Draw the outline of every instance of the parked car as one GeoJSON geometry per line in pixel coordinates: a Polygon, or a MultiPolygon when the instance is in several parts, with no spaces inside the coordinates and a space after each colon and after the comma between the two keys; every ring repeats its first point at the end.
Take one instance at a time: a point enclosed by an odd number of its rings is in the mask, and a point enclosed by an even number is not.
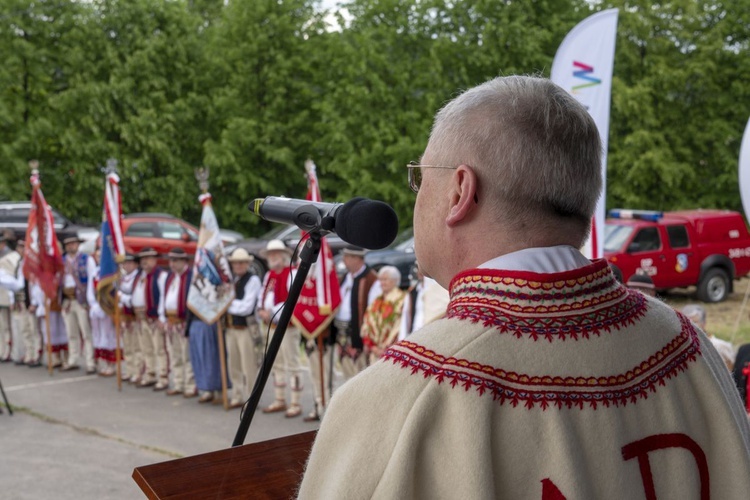
{"type": "MultiPolygon", "coordinates": [[[[195,254],[199,233],[199,229],[189,223],[170,214],[160,213],[136,213],[123,215],[123,241],[128,252],[137,253],[147,247],[152,247],[162,255],[166,255],[170,249],[177,247],[183,248],[191,257],[195,254]]],[[[244,237],[240,232],[220,229],[220,237],[225,245],[236,242],[244,237]]],[[[90,254],[95,250],[96,241],[87,241],[81,245],[81,251],[90,254]]],[[[159,261],[160,265],[167,265],[168,261],[165,257],[160,257],[159,261]]]]}
{"type": "MultiPolygon", "coordinates": [[[[410,228],[400,233],[394,241],[388,248],[380,250],[368,251],[365,255],[365,263],[372,268],[377,270],[386,265],[394,266],[399,269],[401,276],[401,282],[399,286],[404,289],[408,288],[415,277],[414,269],[416,261],[416,256],[414,252],[414,243],[413,230],[410,228]]],[[[346,271],[341,255],[335,257],[336,269],[341,281],[346,271]]]]}
{"type": "MultiPolygon", "coordinates": [[[[27,229],[29,214],[31,207],[31,201],[4,201],[0,203],[0,229],[12,229],[18,239],[23,238],[27,229]]],[[[59,234],[74,234],[83,240],[95,240],[99,233],[98,228],[73,223],[54,208],[50,207],[52,213],[55,232],[59,234]]]]}
{"type": "MultiPolygon", "coordinates": [[[[243,248],[249,253],[254,256],[254,261],[250,269],[262,278],[267,270],[267,264],[265,259],[260,255],[261,251],[265,249],[269,241],[276,239],[283,241],[286,246],[294,251],[302,237],[302,231],[299,227],[292,225],[280,225],[275,227],[263,235],[257,238],[251,238],[242,240],[227,246],[225,250],[229,254],[237,248],[243,248]]],[[[332,233],[326,237],[329,245],[334,255],[336,255],[348,244],[336,235],[332,233]]]]}
{"type": "Polygon", "coordinates": [[[725,210],[699,210],[664,212],[625,210],[612,210],[605,226],[604,255],[618,278],[626,281],[634,274],[645,274],[650,276],[657,290],[693,286],[697,287],[696,296],[704,302],[722,302],[733,289],[733,281],[750,273],[750,236],[741,213],[725,210]]]}

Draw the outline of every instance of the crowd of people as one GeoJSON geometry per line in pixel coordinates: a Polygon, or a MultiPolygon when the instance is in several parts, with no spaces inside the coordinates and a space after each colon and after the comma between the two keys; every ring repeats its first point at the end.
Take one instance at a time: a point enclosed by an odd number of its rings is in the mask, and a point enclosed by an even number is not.
{"type": "MultiPolygon", "coordinates": [[[[188,308],[188,296],[193,277],[192,257],[179,247],[168,252],[169,269],[158,266],[160,256],[152,247],[124,257],[117,280],[119,315],[107,314],[100,305],[98,292],[100,247],[91,255],[80,252],[81,240],[75,236],[62,237],[64,270],[58,296],[48,301],[39,284],[26,281],[23,272],[23,239],[16,240],[11,231],[0,237],[0,301],[0,360],[34,368],[46,365],[48,356],[53,369],[64,371],[81,370],[107,378],[116,375],[117,343],[114,321],[120,321],[121,341],[121,373],[124,381],[140,388],[164,391],[166,395],[197,399],[199,403],[222,402],[222,384],[217,325],[206,324],[188,308]]],[[[307,422],[320,420],[331,394],[331,359],[332,348],[347,380],[377,360],[389,345],[405,338],[431,319],[439,317],[447,302],[447,292],[433,285],[427,308],[424,277],[414,268],[414,285],[408,290],[400,290],[401,275],[398,269],[388,265],[376,272],[364,263],[365,250],[348,246],[342,253],[347,270],[340,287],[342,302],[320,343],[313,339],[303,339],[298,328],[290,324],[272,369],[275,399],[262,411],[292,418],[302,415],[303,367],[302,356],[307,356],[315,406],[304,418],[307,422]]],[[[254,257],[241,247],[228,256],[236,295],[221,320],[224,334],[229,408],[241,408],[250,396],[264,353],[268,335],[273,334],[295,274],[291,250],[280,240],[271,240],[261,254],[270,268],[263,277],[249,272],[254,257]]]]}

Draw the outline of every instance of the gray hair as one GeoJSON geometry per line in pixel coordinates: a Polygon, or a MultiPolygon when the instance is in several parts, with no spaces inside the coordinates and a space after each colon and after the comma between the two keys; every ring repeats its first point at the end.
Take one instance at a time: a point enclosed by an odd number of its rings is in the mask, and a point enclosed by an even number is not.
{"type": "Polygon", "coordinates": [[[682,313],[687,317],[697,323],[702,327],[706,322],[706,311],[704,307],[700,305],[694,304],[688,304],[682,308],[682,313]]]}
{"type": "Polygon", "coordinates": [[[518,229],[539,228],[539,222],[555,228],[560,222],[569,221],[580,231],[581,244],[586,239],[602,186],[601,163],[602,146],[596,124],[586,109],[564,90],[547,79],[528,76],[497,77],[463,93],[440,110],[436,116],[428,147],[440,164],[454,166],[462,163],[472,167],[479,179],[479,197],[491,204],[500,221],[518,229]]]}
{"type": "Polygon", "coordinates": [[[401,273],[396,267],[392,266],[384,266],[380,268],[377,274],[378,278],[383,277],[387,277],[395,280],[396,284],[399,284],[401,280],[401,273]]]}

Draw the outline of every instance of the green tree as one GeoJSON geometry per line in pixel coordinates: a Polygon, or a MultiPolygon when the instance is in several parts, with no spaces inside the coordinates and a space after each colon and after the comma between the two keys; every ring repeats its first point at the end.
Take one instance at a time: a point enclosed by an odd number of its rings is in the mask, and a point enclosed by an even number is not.
{"type": "Polygon", "coordinates": [[[742,133],[750,111],[747,86],[743,84],[750,76],[750,65],[747,60],[749,25],[740,21],[750,6],[746,0],[715,2],[698,2],[684,0],[669,3],[633,2],[612,2],[620,11],[613,84],[608,175],[608,206],[656,209],[723,208],[741,209],[738,187],[737,162],[742,133]]]}

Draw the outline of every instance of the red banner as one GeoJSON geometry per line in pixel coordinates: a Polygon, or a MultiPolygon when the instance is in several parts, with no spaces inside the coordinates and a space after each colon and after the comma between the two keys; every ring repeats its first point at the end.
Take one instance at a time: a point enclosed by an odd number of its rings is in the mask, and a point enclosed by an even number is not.
{"type": "MultiPolygon", "coordinates": [[[[321,248],[319,258],[302,291],[291,321],[301,330],[302,335],[309,339],[315,338],[326,329],[332,320],[341,302],[340,292],[331,250],[325,237],[321,240],[321,248]]],[[[305,165],[308,182],[308,191],[306,199],[315,202],[322,202],[315,166],[312,161],[308,160],[305,165]]]]}
{"type": "Polygon", "coordinates": [[[37,173],[30,178],[33,188],[31,204],[27,228],[23,270],[25,276],[31,281],[37,282],[48,298],[52,299],[57,297],[64,266],[54,227],[52,213],[44,198],[37,173]]]}

